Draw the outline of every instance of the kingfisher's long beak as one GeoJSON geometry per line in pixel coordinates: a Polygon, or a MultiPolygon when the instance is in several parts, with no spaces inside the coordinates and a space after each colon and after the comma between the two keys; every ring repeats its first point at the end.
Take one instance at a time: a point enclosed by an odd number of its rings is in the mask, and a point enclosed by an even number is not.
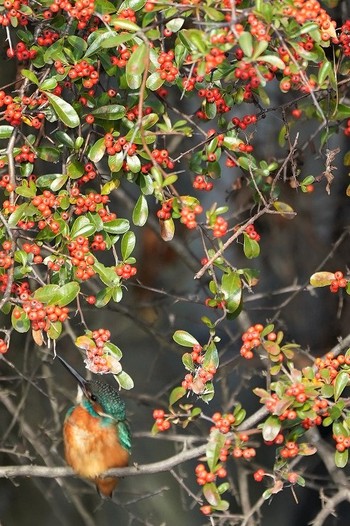
{"type": "Polygon", "coordinates": [[[87,381],[70,365],[63,359],[60,355],[56,354],[57,357],[63,365],[70,373],[76,380],[84,392],[86,392],[86,387],[87,381]]]}

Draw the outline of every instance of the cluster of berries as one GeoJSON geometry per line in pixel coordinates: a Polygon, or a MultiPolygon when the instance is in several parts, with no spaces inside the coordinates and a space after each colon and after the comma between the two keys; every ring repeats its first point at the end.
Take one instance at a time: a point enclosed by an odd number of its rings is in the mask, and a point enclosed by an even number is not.
{"type": "Polygon", "coordinates": [[[53,256],[51,256],[51,258],[47,261],[47,265],[48,269],[54,272],[58,272],[60,269],[65,263],[65,259],[63,258],[57,258],[53,256]]]}
{"type": "Polygon", "coordinates": [[[342,47],[343,54],[348,57],[350,56],[350,20],[346,20],[346,22],[342,25],[341,30],[341,32],[339,36],[339,41],[342,47]]]}
{"type": "Polygon", "coordinates": [[[284,459],[297,457],[299,453],[299,448],[298,444],[294,441],[287,441],[284,447],[280,449],[279,454],[284,459]]]}
{"type": "Polygon", "coordinates": [[[91,244],[91,249],[94,251],[102,251],[106,250],[106,243],[102,234],[96,234],[95,233],[94,238],[91,244]]]}
{"type": "Polygon", "coordinates": [[[231,120],[234,125],[234,126],[238,127],[243,130],[245,130],[249,125],[257,123],[257,119],[256,115],[252,114],[253,115],[246,114],[241,120],[237,117],[233,117],[231,120]]]}
{"type": "Polygon", "coordinates": [[[153,412],[153,417],[155,420],[155,424],[159,432],[160,431],[165,431],[169,429],[171,425],[170,421],[165,419],[166,416],[164,410],[160,409],[155,409],[153,412]]]}
{"type": "Polygon", "coordinates": [[[218,478],[224,478],[228,475],[226,469],[221,466],[215,472],[208,472],[205,467],[202,463],[197,465],[195,469],[195,473],[197,478],[197,484],[201,486],[203,486],[208,483],[214,482],[218,478]]]}
{"type": "Polygon", "coordinates": [[[16,57],[18,61],[23,62],[21,61],[31,60],[35,58],[37,53],[37,51],[33,49],[34,50],[29,50],[24,42],[18,42],[15,47],[16,48],[8,48],[6,52],[7,57],[11,59],[15,57],[16,57]]]}
{"type": "Polygon", "coordinates": [[[37,44],[40,46],[47,47],[51,45],[59,39],[59,33],[55,31],[53,31],[49,29],[45,29],[37,38],[37,44]]]}
{"type": "Polygon", "coordinates": [[[5,354],[8,350],[8,346],[6,342],[2,339],[0,339],[0,354],[5,354]]]}
{"type": "MultiPolygon", "coordinates": [[[[104,348],[106,343],[109,341],[111,335],[109,330],[101,328],[100,329],[94,330],[91,335],[93,342],[86,350],[86,362],[88,369],[95,373],[102,374],[110,372],[114,365],[112,357],[107,354],[104,348]]],[[[117,365],[120,369],[120,365],[117,361],[117,365]]],[[[117,369],[112,371],[117,372],[117,369]]]]}
{"type": "Polygon", "coordinates": [[[161,52],[158,58],[158,62],[160,66],[157,70],[161,78],[162,79],[170,83],[174,81],[178,75],[179,71],[177,67],[174,65],[174,61],[175,55],[173,50],[169,50],[168,52],[161,52]]]}
{"type": "Polygon", "coordinates": [[[168,150],[166,149],[158,150],[160,149],[156,149],[152,150],[152,158],[160,165],[164,168],[167,168],[171,170],[174,168],[174,163],[170,159],[168,150]]]}
{"type": "Polygon", "coordinates": [[[211,191],[213,188],[213,184],[210,180],[210,182],[207,181],[205,176],[201,175],[197,175],[194,180],[193,183],[193,188],[197,190],[211,191]]]}
{"type": "Polygon", "coordinates": [[[279,421],[290,420],[294,420],[297,418],[297,414],[295,410],[288,408],[281,413],[281,407],[283,407],[283,401],[276,393],[272,393],[270,397],[265,401],[265,406],[268,411],[273,414],[278,414],[279,421]]]}
{"type": "Polygon", "coordinates": [[[258,242],[259,242],[261,238],[260,236],[255,229],[254,225],[252,224],[251,224],[247,226],[244,232],[244,233],[248,235],[249,238],[258,242]]]}
{"type": "Polygon", "coordinates": [[[104,137],[104,143],[106,147],[107,154],[112,156],[119,152],[124,151],[130,156],[134,155],[136,151],[136,144],[130,143],[122,136],[115,139],[111,133],[107,133],[104,137]]]}
{"type": "Polygon", "coordinates": [[[95,275],[95,272],[92,266],[95,262],[95,258],[90,254],[89,249],[89,239],[83,236],[78,236],[75,240],[70,242],[67,246],[70,254],[72,267],[75,267],[75,272],[76,278],[85,281],[95,275]]]}
{"type": "Polygon", "coordinates": [[[212,381],[213,378],[216,372],[216,367],[211,366],[207,368],[199,367],[194,374],[186,374],[181,386],[188,390],[192,390],[195,394],[199,395],[204,393],[206,388],[206,383],[212,381]]]}
{"type": "Polygon", "coordinates": [[[195,344],[192,348],[191,356],[193,363],[201,364],[202,363],[204,358],[202,354],[202,350],[203,350],[202,346],[199,344],[195,344]]]}
{"type": "Polygon", "coordinates": [[[22,108],[20,103],[15,102],[12,96],[8,95],[3,91],[1,89],[0,94],[0,108],[6,106],[4,113],[3,119],[10,123],[11,125],[15,126],[19,126],[22,121],[22,108]]]}
{"type": "Polygon", "coordinates": [[[29,162],[30,163],[34,163],[36,156],[35,152],[27,145],[22,145],[20,149],[20,151],[15,157],[15,161],[19,163],[29,162]]]}
{"type": "Polygon", "coordinates": [[[170,219],[171,215],[172,207],[172,201],[173,200],[163,201],[161,209],[157,211],[157,217],[161,220],[166,220],[170,219]]]}
{"type": "MultiPolygon", "coordinates": [[[[139,114],[139,110],[138,106],[134,106],[134,107],[128,110],[126,114],[126,118],[130,121],[134,121],[138,119],[139,114]]],[[[149,115],[151,112],[152,114],[152,108],[148,106],[149,107],[142,108],[142,116],[149,115]]]]}
{"type": "Polygon", "coordinates": [[[113,55],[110,59],[112,65],[121,68],[125,67],[131,55],[131,52],[127,47],[123,46],[118,46],[117,51],[119,56],[113,55]]]}
{"type": "MultiPolygon", "coordinates": [[[[29,292],[22,292],[20,297],[23,302],[22,307],[28,318],[31,322],[32,329],[36,331],[41,330],[48,331],[52,323],[58,322],[63,322],[67,320],[69,311],[68,307],[62,307],[51,305],[44,306],[43,303],[31,297],[29,292]]],[[[16,320],[22,317],[22,310],[16,306],[13,311],[13,315],[16,320]]]]}
{"type": "MultiPolygon", "coordinates": [[[[208,88],[206,89],[200,89],[198,92],[199,97],[205,98],[207,103],[215,103],[218,113],[224,113],[229,112],[231,108],[227,105],[223,97],[223,96],[218,88],[214,88],[212,89],[208,88]]],[[[197,112],[196,116],[200,117],[197,112]]]]}
{"type": "Polygon", "coordinates": [[[333,435],[333,439],[335,440],[336,444],[336,450],[340,452],[344,452],[346,450],[350,448],[350,438],[349,436],[341,435],[333,435]]]}
{"type": "Polygon", "coordinates": [[[90,20],[93,14],[95,9],[95,5],[94,0],[78,0],[73,4],[66,0],[54,0],[54,2],[50,5],[49,9],[43,13],[44,18],[49,19],[51,18],[53,14],[57,13],[61,10],[65,11],[72,17],[78,20],[77,29],[80,30],[85,28],[90,20]]]}
{"type": "Polygon", "coordinates": [[[228,227],[228,222],[221,216],[217,216],[214,223],[212,227],[213,231],[213,236],[217,238],[223,237],[227,233],[228,227]]]}
{"type": "MultiPolygon", "coordinates": [[[[136,18],[136,14],[134,10],[130,8],[126,8],[118,12],[118,18],[128,20],[134,23],[136,23],[137,19],[136,18]]],[[[115,29],[119,28],[118,27],[118,25],[116,23],[115,29]]]]}
{"type": "Polygon", "coordinates": [[[52,214],[54,209],[58,207],[60,203],[60,198],[48,190],[45,190],[42,195],[38,195],[33,198],[31,204],[35,207],[43,218],[49,218],[52,214]]]}
{"type": "Polygon", "coordinates": [[[214,425],[212,429],[218,429],[221,433],[226,434],[231,431],[231,426],[235,423],[235,418],[233,414],[229,413],[223,415],[219,412],[217,412],[213,414],[212,419],[214,423],[214,425]]]}
{"type": "Polygon", "coordinates": [[[323,418],[329,416],[328,407],[329,405],[327,400],[323,398],[315,398],[313,402],[312,410],[316,413],[317,416],[304,418],[302,422],[302,427],[305,429],[309,429],[313,427],[321,425],[323,418]]]}
{"type": "Polygon", "coordinates": [[[333,294],[334,293],[338,292],[339,288],[346,288],[348,283],[347,279],[346,279],[341,271],[336,271],[334,274],[334,279],[331,281],[330,286],[330,290],[333,294]]]}
{"type": "Polygon", "coordinates": [[[268,30],[264,23],[262,21],[258,20],[256,16],[252,13],[248,15],[248,22],[250,25],[250,33],[259,41],[264,41],[268,42],[271,40],[271,36],[269,35],[268,30]]]}
{"type": "MultiPolygon", "coordinates": [[[[103,205],[108,203],[109,199],[107,195],[102,195],[97,193],[91,192],[88,195],[80,194],[79,188],[75,187],[71,191],[71,195],[75,200],[75,206],[74,211],[75,215],[80,215],[84,214],[88,212],[96,212],[99,205],[103,205]]],[[[99,207],[98,213],[100,214],[101,208],[99,207]]],[[[115,217],[112,218],[115,219],[115,217]]]]}
{"type": "Polygon", "coordinates": [[[9,174],[4,174],[0,179],[0,187],[5,188],[7,192],[11,192],[14,191],[14,185],[10,183],[10,178],[9,174]]]}
{"type": "Polygon", "coordinates": [[[13,19],[17,19],[16,22],[21,26],[26,26],[28,23],[28,12],[26,15],[25,12],[26,6],[28,6],[28,0],[4,0],[3,5],[3,9],[0,15],[0,25],[4,27],[8,27],[11,23],[11,18],[13,27],[14,25],[13,19]],[[21,9],[23,5],[23,10],[21,9]]]}
{"type": "Polygon", "coordinates": [[[328,13],[321,6],[317,0],[295,0],[292,5],[284,6],[283,9],[283,14],[289,17],[293,17],[301,25],[305,24],[308,20],[311,20],[319,25],[321,32],[321,38],[325,41],[329,40],[333,34],[336,23],[332,21],[328,13]]]}
{"type": "Polygon", "coordinates": [[[116,274],[125,280],[126,280],[136,275],[137,271],[137,268],[129,264],[124,263],[119,265],[118,265],[115,269],[116,274]]]}
{"type": "Polygon", "coordinates": [[[33,262],[34,264],[38,264],[42,263],[43,259],[41,255],[41,247],[34,243],[23,243],[22,248],[27,254],[33,254],[33,262]]]}
{"type": "Polygon", "coordinates": [[[78,185],[89,182],[95,179],[97,175],[97,173],[96,169],[93,164],[94,163],[89,162],[84,165],[84,172],[82,176],[77,180],[78,185]]]}
{"type": "Polygon", "coordinates": [[[193,207],[183,206],[181,210],[181,217],[180,221],[189,229],[193,229],[197,227],[196,215],[202,214],[203,210],[203,209],[201,205],[198,204],[193,207]]]}
{"type": "Polygon", "coordinates": [[[344,364],[346,367],[350,365],[350,356],[341,354],[335,357],[333,353],[327,353],[326,358],[316,358],[314,365],[316,369],[315,378],[321,381],[326,377],[327,377],[333,385],[339,372],[344,364]],[[327,375],[322,371],[327,370],[327,375]]]}
{"type": "Polygon", "coordinates": [[[6,269],[10,268],[13,262],[13,260],[11,254],[12,245],[11,241],[7,240],[2,243],[2,248],[4,249],[0,251],[0,268],[6,269]]]}
{"type": "MultiPolygon", "coordinates": [[[[242,335],[243,344],[241,347],[240,352],[241,356],[247,359],[253,359],[253,354],[252,349],[259,347],[261,343],[261,333],[264,328],[262,324],[255,324],[254,326],[250,326],[242,335]]],[[[268,336],[271,334],[276,334],[271,332],[268,336]]]]}

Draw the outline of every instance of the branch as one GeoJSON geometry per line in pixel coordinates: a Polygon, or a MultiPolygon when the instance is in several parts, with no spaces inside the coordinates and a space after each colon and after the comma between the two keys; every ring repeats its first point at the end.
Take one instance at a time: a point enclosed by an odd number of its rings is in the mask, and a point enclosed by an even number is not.
{"type": "Polygon", "coordinates": [[[328,499],[323,509],[319,512],[315,518],[311,523],[312,526],[322,526],[327,519],[329,515],[334,514],[335,510],[335,507],[339,504],[344,501],[350,501],[350,490],[345,488],[339,491],[332,497],[328,499]]]}
{"type": "MultiPolygon", "coordinates": [[[[122,468],[114,468],[105,472],[103,476],[115,476],[119,477],[140,475],[145,474],[153,474],[161,472],[169,471],[173,468],[185,462],[205,455],[207,447],[207,443],[192,449],[184,450],[177,454],[164,460],[152,463],[141,465],[134,464],[133,466],[122,468]]],[[[26,477],[31,476],[47,478],[68,477],[75,475],[74,471],[68,467],[56,467],[48,466],[28,465],[26,466],[4,466],[0,467],[0,478],[7,478],[23,476],[26,477]]],[[[262,407],[252,415],[236,429],[240,431],[246,430],[253,426],[259,421],[265,417],[268,413],[265,407],[262,407]]]]}

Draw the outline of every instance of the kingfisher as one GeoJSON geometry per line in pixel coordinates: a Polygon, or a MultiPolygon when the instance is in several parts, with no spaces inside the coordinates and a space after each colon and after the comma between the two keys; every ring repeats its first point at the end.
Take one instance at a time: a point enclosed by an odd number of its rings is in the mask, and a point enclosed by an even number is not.
{"type": "Polygon", "coordinates": [[[67,462],[79,476],[94,481],[101,497],[111,497],[118,482],[116,477],[100,478],[102,473],[111,468],[124,467],[128,466],[131,449],[131,433],[126,417],[125,403],[120,397],[118,391],[107,383],[94,380],[87,381],[70,365],[61,356],[57,355],[60,361],[78,382],[78,393],[76,404],[68,410],[65,418],[63,430],[65,457],[67,462]]]}

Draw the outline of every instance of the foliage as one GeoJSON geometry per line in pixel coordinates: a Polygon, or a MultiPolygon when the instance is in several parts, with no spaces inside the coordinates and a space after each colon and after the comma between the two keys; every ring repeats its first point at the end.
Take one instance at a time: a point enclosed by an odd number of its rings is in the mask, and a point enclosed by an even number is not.
{"type": "MultiPolygon", "coordinates": [[[[220,368],[220,337],[217,332],[224,320],[235,320],[245,309],[245,297],[259,283],[259,273],[250,262],[260,256],[260,235],[254,227],[260,217],[269,214],[278,221],[293,219],[297,212],[283,197],[286,186],[309,195],[320,184],[330,195],[335,168],[332,163],[341,149],[330,149],[329,140],[338,133],[350,135],[349,75],[350,65],[350,20],[334,21],[316,0],[265,2],[261,0],[182,0],[176,3],[147,0],[127,0],[113,4],[107,0],[51,1],[10,0],[0,6],[0,24],[7,37],[7,57],[17,62],[20,74],[13,86],[5,86],[0,94],[1,244],[0,262],[1,308],[9,323],[0,346],[1,354],[10,349],[12,330],[30,334],[38,346],[58,341],[69,316],[77,310],[84,325],[82,300],[97,310],[122,301],[127,293],[126,282],[137,274],[135,254],[140,237],[152,214],[158,217],[160,235],[166,243],[176,237],[181,223],[202,241],[201,267],[194,277],[207,285],[208,316],[201,317],[209,337],[202,345],[187,330],[176,330],[173,341],[186,349],[181,358],[187,375],[170,394],[168,414],[156,408],[153,432],[164,431],[176,423],[184,428],[202,416],[196,400],[208,403],[215,397],[215,377],[220,368]],[[325,172],[305,175],[299,163],[298,136],[303,122],[315,123],[325,172]],[[201,191],[211,192],[224,177],[232,178],[234,193],[249,189],[249,207],[234,214],[223,201],[204,206],[201,191]],[[270,111],[282,117],[276,135],[275,159],[261,158],[254,150],[254,137],[270,111]],[[131,184],[134,198],[130,215],[122,217],[118,209],[119,192],[131,184]],[[249,265],[238,269],[226,256],[226,249],[235,243],[249,265]],[[181,137],[180,153],[171,148],[175,137],[181,137]],[[177,109],[187,100],[189,110],[177,109]]],[[[244,332],[241,353],[244,359],[261,358],[272,380],[266,388],[253,389],[267,411],[257,430],[248,431],[244,426],[245,411],[238,402],[231,413],[214,414],[206,454],[208,472],[202,463],[196,474],[208,504],[202,507],[203,514],[228,511],[228,502],[220,497],[230,486],[216,481],[226,476],[224,465],[230,453],[235,459],[254,457],[256,449],[247,444],[252,434],[261,435],[265,443],[277,446],[271,486],[264,495],[266,499],[289,483],[304,485],[304,479],[291,473],[287,459],[315,453],[315,447],[302,440],[306,430],[313,426],[332,426],[336,444],[335,464],[340,467],[347,465],[350,430],[349,414],[342,394],[349,383],[349,352],[316,360],[315,365],[298,371],[293,361],[298,345],[284,341],[284,334],[272,325],[255,324],[244,332]]],[[[108,329],[91,331],[86,325],[84,333],[77,335],[76,346],[82,350],[87,367],[94,373],[112,373],[122,388],[131,389],[134,381],[122,368],[122,351],[111,341],[108,329]]],[[[349,280],[340,270],[317,272],[309,279],[312,287],[330,286],[332,293],[350,292],[349,280]]],[[[349,164],[349,152],[342,152],[345,166],[349,164]]]]}

